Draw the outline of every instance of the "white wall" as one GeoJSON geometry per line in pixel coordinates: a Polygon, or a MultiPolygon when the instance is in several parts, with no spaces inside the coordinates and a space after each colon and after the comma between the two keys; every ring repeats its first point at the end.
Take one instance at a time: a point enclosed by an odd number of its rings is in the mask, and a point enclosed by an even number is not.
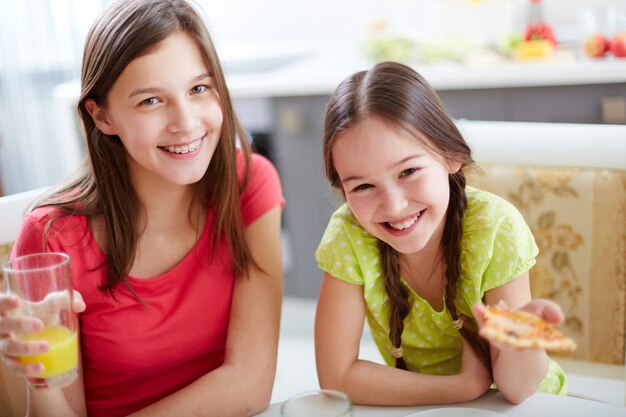
{"type": "MultiPolygon", "coordinates": [[[[526,7],[531,0],[317,0],[229,0],[196,0],[206,11],[213,35],[218,43],[267,40],[284,41],[285,37],[306,41],[313,39],[332,39],[349,42],[359,41],[364,38],[368,23],[377,20],[386,20],[394,31],[402,32],[409,31],[415,34],[428,37],[449,34],[479,33],[489,40],[493,40],[514,27],[523,28],[526,7]]],[[[542,0],[546,19],[554,26],[561,38],[566,41],[576,41],[581,23],[583,10],[590,7],[597,11],[608,6],[616,8],[626,15],[626,0],[542,0]]],[[[623,17],[620,27],[626,31],[626,22],[623,17]]]]}
{"type": "MultiPolygon", "coordinates": [[[[55,83],[64,83],[78,76],[83,42],[87,29],[106,0],[0,0],[0,121],[0,174],[5,192],[12,193],[48,185],[61,179],[78,159],[78,144],[64,144],[76,127],[72,122],[56,115],[60,105],[51,110],[51,97],[58,99],[58,94],[52,92],[55,83]]],[[[391,33],[431,38],[440,38],[448,35],[475,36],[492,43],[510,29],[523,27],[525,8],[531,0],[229,0],[192,0],[202,6],[222,59],[228,61],[229,56],[258,58],[264,54],[275,53],[284,42],[291,51],[294,44],[307,49],[323,47],[330,42],[355,46],[363,42],[367,35],[368,25],[375,21],[386,21],[391,33]]],[[[543,0],[546,19],[555,27],[558,37],[564,41],[580,41],[581,26],[593,31],[588,19],[611,6],[622,13],[622,19],[605,19],[605,24],[626,31],[626,0],[543,0]]]]}

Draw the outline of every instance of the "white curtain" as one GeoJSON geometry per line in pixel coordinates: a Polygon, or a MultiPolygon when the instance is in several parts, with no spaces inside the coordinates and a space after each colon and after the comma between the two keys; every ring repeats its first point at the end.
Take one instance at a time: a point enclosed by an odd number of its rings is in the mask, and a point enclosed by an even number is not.
{"type": "Polygon", "coordinates": [[[83,44],[87,32],[94,18],[109,0],[1,0],[0,5],[0,178],[5,194],[10,194],[56,183],[74,170],[82,157],[82,144],[79,138],[75,115],[75,94],[63,95],[63,85],[79,79],[83,44]]]}

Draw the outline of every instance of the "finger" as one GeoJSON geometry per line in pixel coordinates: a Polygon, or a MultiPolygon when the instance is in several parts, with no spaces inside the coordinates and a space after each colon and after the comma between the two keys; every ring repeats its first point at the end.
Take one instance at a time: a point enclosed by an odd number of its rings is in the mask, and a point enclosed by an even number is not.
{"type": "Polygon", "coordinates": [[[542,300],[543,302],[542,316],[544,320],[552,324],[558,324],[562,322],[564,318],[563,313],[559,305],[549,300],[542,300]]]}
{"type": "Polygon", "coordinates": [[[0,334],[16,333],[20,334],[23,333],[34,333],[43,330],[44,324],[41,319],[25,316],[4,316],[0,318],[0,334]]]}
{"type": "Polygon", "coordinates": [[[18,311],[19,311],[23,314],[36,317],[43,319],[46,323],[51,324],[58,318],[59,311],[69,309],[70,305],[69,294],[65,291],[57,291],[47,294],[43,300],[36,302],[23,301],[19,303],[18,311]]]}
{"type": "Polygon", "coordinates": [[[82,312],[86,309],[86,305],[81,294],[77,291],[73,291],[73,295],[72,304],[74,312],[78,313],[82,312]]]}
{"type": "Polygon", "coordinates": [[[64,291],[56,291],[48,294],[46,296],[42,302],[38,304],[46,316],[57,314],[60,310],[70,310],[70,298],[68,292],[64,291]]]}
{"type": "Polygon", "coordinates": [[[47,352],[50,347],[49,343],[45,341],[21,342],[12,337],[3,337],[0,341],[0,351],[3,355],[16,357],[40,355],[47,352]]]}
{"type": "Polygon", "coordinates": [[[4,357],[3,360],[7,368],[13,373],[21,376],[28,377],[35,377],[40,374],[45,370],[43,365],[40,363],[28,364],[24,364],[17,358],[8,357],[4,357]]]}
{"type": "Polygon", "coordinates": [[[562,322],[564,318],[562,311],[559,305],[549,300],[541,299],[532,301],[522,308],[522,310],[528,312],[537,316],[543,320],[549,323],[554,325],[558,324],[562,322]]]}
{"type": "Polygon", "coordinates": [[[6,294],[0,294],[0,314],[3,314],[9,310],[17,309],[18,305],[18,297],[13,294],[8,294],[4,293],[6,294]]]}
{"type": "Polygon", "coordinates": [[[486,307],[481,303],[477,303],[472,306],[472,311],[477,322],[479,327],[482,326],[485,320],[484,313],[485,315],[486,307]]]}

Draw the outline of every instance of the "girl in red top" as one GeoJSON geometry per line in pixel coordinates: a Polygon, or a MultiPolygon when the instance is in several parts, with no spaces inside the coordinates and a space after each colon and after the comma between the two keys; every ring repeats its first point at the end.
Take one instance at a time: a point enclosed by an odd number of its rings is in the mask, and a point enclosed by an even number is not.
{"type": "MultiPolygon", "coordinates": [[[[29,392],[29,415],[95,416],[140,415],[192,415],[243,416],[255,414],[268,407],[275,371],[282,287],[282,267],[280,249],[280,214],[284,202],[277,172],[267,159],[251,154],[246,136],[235,116],[215,49],[199,14],[183,0],[121,0],[108,7],[93,25],[86,41],[78,108],[86,135],[87,159],[75,178],[44,198],[24,220],[12,256],[44,251],[67,252],[70,256],[74,289],[79,293],[74,308],[79,311],[82,366],[81,378],[67,388],[29,392]]],[[[20,343],[13,335],[41,330],[43,323],[40,319],[13,318],[5,314],[19,303],[15,297],[0,294],[0,351],[7,366],[16,373],[30,377],[42,372],[42,364],[23,365],[15,357],[43,353],[50,347],[46,342],[20,343]]]]}

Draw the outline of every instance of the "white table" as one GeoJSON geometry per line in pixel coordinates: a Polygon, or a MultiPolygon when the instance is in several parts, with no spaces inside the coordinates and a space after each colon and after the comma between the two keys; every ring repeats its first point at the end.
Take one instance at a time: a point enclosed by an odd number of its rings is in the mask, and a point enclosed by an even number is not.
{"type": "MultiPolygon", "coordinates": [[[[391,407],[353,406],[353,417],[404,417],[410,414],[431,409],[448,407],[482,409],[501,414],[505,416],[522,417],[615,417],[619,416],[626,417],[626,408],[595,401],[566,396],[561,396],[536,393],[520,404],[516,405],[509,404],[498,392],[489,392],[476,400],[464,403],[434,406],[391,407]]],[[[278,403],[270,406],[267,410],[256,417],[280,417],[280,407],[282,403],[278,403]]]]}

